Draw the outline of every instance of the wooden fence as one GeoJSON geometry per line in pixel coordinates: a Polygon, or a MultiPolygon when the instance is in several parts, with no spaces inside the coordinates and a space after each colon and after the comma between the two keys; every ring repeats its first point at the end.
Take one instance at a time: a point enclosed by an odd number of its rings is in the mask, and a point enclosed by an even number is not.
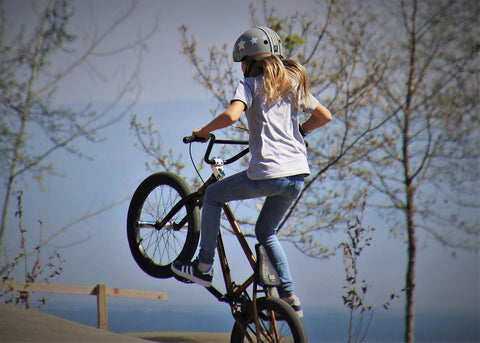
{"type": "Polygon", "coordinates": [[[162,292],[120,288],[108,287],[104,284],[99,284],[95,286],[64,285],[60,284],[34,283],[16,282],[0,282],[0,290],[9,291],[18,291],[58,293],[89,295],[97,295],[97,318],[98,328],[108,330],[108,319],[107,298],[108,296],[119,297],[126,297],[142,299],[161,300],[168,300],[168,293],[162,292]]]}

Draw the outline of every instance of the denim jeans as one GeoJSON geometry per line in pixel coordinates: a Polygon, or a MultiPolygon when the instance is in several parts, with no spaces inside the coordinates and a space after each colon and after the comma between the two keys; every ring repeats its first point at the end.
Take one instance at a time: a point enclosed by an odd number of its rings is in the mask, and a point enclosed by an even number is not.
{"type": "Polygon", "coordinates": [[[299,175],[272,179],[258,180],[250,180],[247,175],[246,170],[219,181],[209,186],[204,197],[202,213],[200,250],[198,258],[201,263],[213,264],[216,245],[216,240],[220,226],[221,209],[224,203],[234,200],[248,199],[266,196],[265,201],[257,220],[255,228],[255,233],[259,243],[264,246],[271,261],[279,274],[282,284],[278,289],[279,297],[287,297],[295,293],[287,258],[276,234],[278,225],[291,204],[299,194],[304,184],[304,175],[299,175]]]}

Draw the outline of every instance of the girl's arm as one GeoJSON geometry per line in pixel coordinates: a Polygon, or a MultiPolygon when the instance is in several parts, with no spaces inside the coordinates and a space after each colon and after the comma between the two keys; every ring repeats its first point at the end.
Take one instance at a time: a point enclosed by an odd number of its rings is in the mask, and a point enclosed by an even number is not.
{"type": "Polygon", "coordinates": [[[329,110],[324,106],[320,104],[318,104],[318,105],[315,109],[311,114],[310,118],[308,120],[301,124],[301,128],[302,128],[304,132],[309,132],[326,124],[332,120],[332,116],[329,110]]]}
{"type": "Polygon", "coordinates": [[[226,110],[214,118],[213,120],[203,127],[193,131],[193,135],[204,139],[204,142],[208,141],[210,137],[210,132],[230,126],[238,120],[246,107],[244,103],[238,100],[234,100],[226,110]]]}

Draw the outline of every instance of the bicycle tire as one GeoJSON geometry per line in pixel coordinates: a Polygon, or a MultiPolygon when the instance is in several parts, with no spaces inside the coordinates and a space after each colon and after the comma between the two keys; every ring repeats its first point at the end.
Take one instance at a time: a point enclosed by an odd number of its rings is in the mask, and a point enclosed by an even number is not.
{"type": "Polygon", "coordinates": [[[137,264],[144,272],[153,277],[160,278],[169,278],[175,275],[171,270],[171,263],[177,260],[190,261],[195,253],[198,243],[200,231],[200,211],[194,202],[186,203],[164,227],[153,226],[161,222],[165,215],[170,212],[176,203],[192,193],[190,186],[180,177],[170,172],[159,172],[148,177],[139,185],[131,199],[127,216],[127,238],[132,255],[137,264]],[[185,225],[178,224],[183,221],[185,225]],[[151,226],[144,223],[151,223],[151,226]]]}
{"type": "MultiPolygon", "coordinates": [[[[262,297],[257,300],[257,310],[259,317],[259,324],[261,333],[260,338],[260,342],[287,342],[304,343],[308,342],[307,336],[303,324],[301,320],[292,308],[285,302],[277,298],[271,297],[262,297]],[[276,323],[280,337],[275,337],[272,331],[272,310],[275,315],[276,323]]],[[[231,333],[231,343],[240,343],[247,342],[248,340],[239,324],[235,323],[231,333]]],[[[252,311],[247,315],[245,320],[247,332],[250,336],[252,341],[256,342],[256,329],[252,307],[252,311]]]]}

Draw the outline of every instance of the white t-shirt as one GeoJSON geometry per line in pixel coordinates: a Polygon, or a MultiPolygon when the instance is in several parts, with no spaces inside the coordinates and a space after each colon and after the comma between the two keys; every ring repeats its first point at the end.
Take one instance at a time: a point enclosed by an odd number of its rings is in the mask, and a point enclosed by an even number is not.
{"type": "Polygon", "coordinates": [[[246,104],[246,113],[249,129],[249,145],[251,156],[250,164],[247,173],[248,177],[253,180],[276,178],[302,174],[310,174],[307,160],[306,149],[303,139],[299,131],[299,112],[310,113],[317,107],[319,102],[312,94],[307,102],[303,98],[299,100],[299,109],[295,105],[296,92],[292,92],[290,96],[280,102],[265,106],[264,99],[263,74],[255,77],[249,77],[242,79],[236,89],[232,100],[240,100],[246,104]]]}

